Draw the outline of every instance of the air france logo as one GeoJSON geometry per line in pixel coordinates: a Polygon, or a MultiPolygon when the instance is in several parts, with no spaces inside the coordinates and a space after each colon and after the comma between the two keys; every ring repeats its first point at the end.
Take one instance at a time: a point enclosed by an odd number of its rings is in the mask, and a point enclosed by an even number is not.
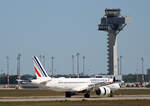
{"type": "Polygon", "coordinates": [[[90,83],[102,82],[108,82],[108,79],[104,78],[106,79],[103,78],[101,79],[93,79],[89,80],[92,82],[90,83]]]}

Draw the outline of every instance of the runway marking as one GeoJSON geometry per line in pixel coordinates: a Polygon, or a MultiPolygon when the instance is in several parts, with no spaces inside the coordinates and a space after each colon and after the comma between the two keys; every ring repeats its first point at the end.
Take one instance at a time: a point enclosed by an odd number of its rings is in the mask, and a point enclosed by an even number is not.
{"type": "Polygon", "coordinates": [[[46,96],[34,97],[2,97],[0,98],[0,102],[22,102],[29,101],[27,102],[36,101],[34,102],[39,101],[85,101],[83,100],[92,101],[99,101],[106,100],[104,101],[109,100],[107,101],[112,100],[110,101],[115,100],[150,100],[150,95],[139,95],[141,96],[137,95],[139,96],[135,95],[124,95],[126,96],[122,96],[108,97],[98,97],[84,98],[80,96],[76,97],[68,98],[63,97],[65,96],[48,96],[44,97],[46,96]]]}

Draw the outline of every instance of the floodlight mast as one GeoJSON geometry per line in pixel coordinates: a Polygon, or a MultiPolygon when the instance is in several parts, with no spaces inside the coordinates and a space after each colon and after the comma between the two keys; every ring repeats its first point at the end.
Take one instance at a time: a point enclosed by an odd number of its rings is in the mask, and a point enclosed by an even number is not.
{"type": "Polygon", "coordinates": [[[108,46],[107,52],[108,50],[108,75],[112,75],[117,76],[118,74],[118,69],[117,54],[117,36],[120,31],[129,23],[129,18],[121,16],[120,15],[120,11],[122,10],[118,9],[105,9],[105,15],[101,18],[101,22],[98,26],[98,30],[108,32],[108,44],[107,48],[108,46]]]}

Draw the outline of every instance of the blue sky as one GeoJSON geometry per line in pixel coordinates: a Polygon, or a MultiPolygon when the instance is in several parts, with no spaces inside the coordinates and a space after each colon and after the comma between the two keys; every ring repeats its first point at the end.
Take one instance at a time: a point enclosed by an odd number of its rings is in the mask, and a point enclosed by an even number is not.
{"type": "MultiPolygon", "coordinates": [[[[150,35],[149,23],[150,16],[149,12],[150,8],[149,4],[150,4],[149,0],[140,1],[134,0],[123,0],[125,1],[117,0],[2,0],[0,2],[0,51],[1,49],[0,58],[0,68],[6,71],[6,56],[9,56],[10,60],[10,73],[15,74],[16,72],[16,58],[18,53],[22,53],[21,62],[21,74],[33,74],[34,72],[32,60],[32,56],[38,56],[42,54],[46,56],[46,69],[50,70],[50,57],[53,56],[55,57],[54,64],[56,71],[56,73],[63,74],[63,73],[67,74],[72,72],[72,67],[71,58],[72,54],[80,53],[80,63],[82,64],[81,56],[86,56],[86,73],[106,73],[107,67],[107,37],[105,32],[98,32],[98,23],[100,23],[100,19],[104,14],[105,8],[121,8],[121,13],[123,16],[127,16],[131,17],[133,21],[132,24],[127,25],[123,31],[118,35],[118,56],[123,55],[123,68],[122,70],[124,74],[131,73],[135,73],[137,67],[141,73],[141,57],[144,56],[144,69],[150,68],[150,35]]],[[[80,71],[83,69],[80,67],[80,71]]]]}

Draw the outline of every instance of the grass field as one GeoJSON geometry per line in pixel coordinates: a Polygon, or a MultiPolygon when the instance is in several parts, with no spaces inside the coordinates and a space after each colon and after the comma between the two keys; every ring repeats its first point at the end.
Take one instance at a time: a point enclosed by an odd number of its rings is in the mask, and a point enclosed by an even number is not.
{"type": "Polygon", "coordinates": [[[115,92],[117,93],[114,94],[119,95],[150,95],[150,89],[121,89],[115,92]]]}
{"type": "Polygon", "coordinates": [[[86,101],[74,102],[70,101],[56,102],[20,102],[4,103],[0,103],[0,106],[150,106],[150,101],[146,100],[120,100],[116,101],[86,101]]]}
{"type": "Polygon", "coordinates": [[[18,90],[14,89],[16,90],[0,90],[0,97],[15,97],[30,96],[58,96],[56,95],[60,96],[58,95],[64,95],[64,93],[62,92],[56,92],[49,90],[26,90],[22,89],[18,90]]]}
{"type": "MultiPolygon", "coordinates": [[[[0,103],[0,106],[150,106],[150,100],[120,100],[100,101],[88,101],[85,100],[81,101],[65,101],[47,102],[16,102],[4,103],[0,103]]],[[[64,96],[64,93],[60,92],[56,92],[49,90],[26,90],[22,89],[20,90],[0,90],[0,97],[21,97],[38,96],[64,96]]],[[[150,95],[150,89],[121,89],[117,91],[115,95],[150,95]]],[[[92,94],[93,95],[95,95],[94,91],[92,94]]]]}
{"type": "MultiPolygon", "coordinates": [[[[30,96],[64,96],[64,93],[62,92],[57,92],[49,90],[26,90],[22,89],[20,90],[0,90],[0,97],[15,97],[30,96]]],[[[122,89],[118,90],[115,94],[116,95],[150,95],[150,89],[122,89]]],[[[95,95],[95,92],[90,93],[93,95],[95,95]]]]}

